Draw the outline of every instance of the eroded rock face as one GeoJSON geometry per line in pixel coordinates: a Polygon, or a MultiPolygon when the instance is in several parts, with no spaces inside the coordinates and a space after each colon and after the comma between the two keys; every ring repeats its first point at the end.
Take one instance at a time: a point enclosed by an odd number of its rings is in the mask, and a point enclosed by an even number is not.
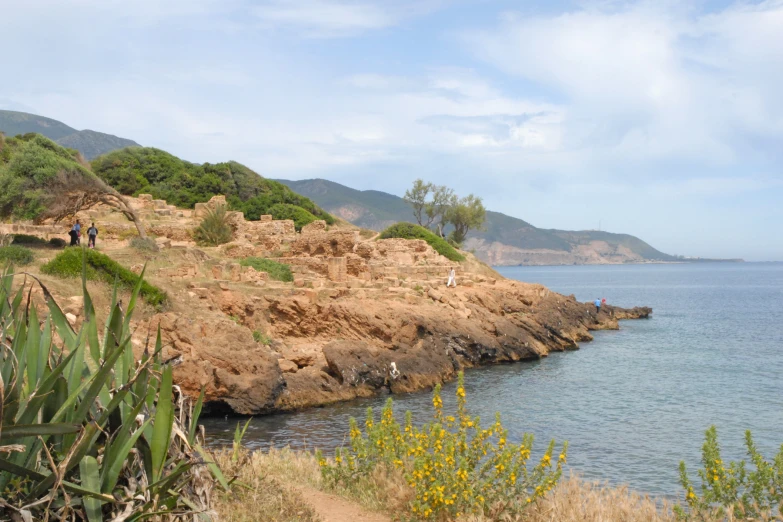
{"type": "Polygon", "coordinates": [[[396,393],[425,389],[454,378],[459,370],[483,365],[538,359],[554,351],[577,350],[578,342],[592,340],[589,330],[618,328],[617,319],[646,318],[652,311],[646,307],[627,310],[606,306],[598,316],[593,306],[552,292],[541,286],[507,281],[493,281],[470,287],[429,289],[420,295],[405,288],[390,288],[369,299],[365,289],[345,294],[307,290],[311,295],[278,296],[265,299],[264,315],[274,338],[281,340],[280,357],[286,359],[285,368],[299,368],[284,374],[288,386],[278,399],[277,409],[288,410],[370,395],[384,389],[396,393]]]}
{"type": "MultiPolygon", "coordinates": [[[[176,359],[181,361],[175,368],[174,377],[177,384],[187,393],[196,396],[204,386],[206,403],[223,403],[235,412],[243,414],[260,414],[272,411],[285,386],[280,367],[270,348],[254,341],[251,332],[228,319],[217,319],[206,317],[195,319],[174,313],[165,313],[154,316],[146,325],[141,325],[137,332],[155,332],[159,323],[164,347],[164,360],[176,359]]],[[[137,351],[143,349],[140,343],[135,343],[137,351]]]]}

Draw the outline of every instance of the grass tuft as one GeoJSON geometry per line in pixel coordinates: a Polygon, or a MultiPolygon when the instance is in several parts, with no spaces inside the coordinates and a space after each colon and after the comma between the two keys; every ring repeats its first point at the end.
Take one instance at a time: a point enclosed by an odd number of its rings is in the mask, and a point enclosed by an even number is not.
{"type": "MultiPolygon", "coordinates": [[[[126,288],[133,288],[139,280],[139,276],[110,258],[106,255],[96,251],[79,247],[69,247],[41,267],[41,271],[46,274],[64,278],[80,278],[82,271],[82,258],[84,254],[87,264],[86,271],[88,280],[102,280],[109,284],[117,283],[126,288]]],[[[168,297],[165,291],[144,281],[142,284],[140,294],[147,303],[157,308],[161,308],[166,302],[168,297]]]]}
{"type": "Polygon", "coordinates": [[[21,266],[30,264],[34,259],[33,252],[28,248],[17,245],[10,245],[1,247],[0,248],[0,265],[8,264],[8,263],[21,266]]]}
{"type": "Polygon", "coordinates": [[[289,266],[270,259],[255,257],[248,257],[239,261],[242,266],[248,266],[252,267],[257,271],[268,273],[270,278],[274,280],[286,282],[293,282],[293,275],[289,266]]]}

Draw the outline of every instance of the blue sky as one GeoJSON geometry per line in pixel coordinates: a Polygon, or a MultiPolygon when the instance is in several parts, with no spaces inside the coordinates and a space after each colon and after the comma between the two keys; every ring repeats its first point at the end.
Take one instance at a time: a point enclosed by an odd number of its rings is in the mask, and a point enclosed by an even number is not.
{"type": "Polygon", "coordinates": [[[123,136],[197,162],[237,159],[267,177],[297,179],[324,177],[356,188],[383,190],[400,195],[417,176],[481,196],[488,208],[522,218],[542,228],[596,229],[635,234],[667,253],[783,261],[783,1],[631,1],[374,0],[70,0],[0,1],[0,31],[6,44],[0,76],[0,108],[28,111],[58,119],[77,128],[88,128],[123,136]]]}

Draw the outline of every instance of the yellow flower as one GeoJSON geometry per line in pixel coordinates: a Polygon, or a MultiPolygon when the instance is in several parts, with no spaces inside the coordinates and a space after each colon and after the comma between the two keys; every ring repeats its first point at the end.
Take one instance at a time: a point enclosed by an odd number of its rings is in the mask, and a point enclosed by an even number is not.
{"type": "Polygon", "coordinates": [[[541,462],[545,467],[549,466],[551,462],[551,459],[549,455],[544,455],[541,462]]]}
{"type": "Polygon", "coordinates": [[[559,456],[559,461],[560,461],[564,463],[566,462],[566,455],[563,453],[562,452],[559,456]]]}

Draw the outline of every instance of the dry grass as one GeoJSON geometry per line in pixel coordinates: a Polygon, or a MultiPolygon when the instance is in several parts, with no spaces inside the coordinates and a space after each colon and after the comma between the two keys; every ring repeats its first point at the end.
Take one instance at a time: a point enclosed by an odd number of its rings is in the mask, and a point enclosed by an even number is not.
{"type": "MultiPolygon", "coordinates": [[[[379,471],[359,483],[329,487],[322,482],[319,467],[313,455],[286,449],[263,452],[243,452],[237,463],[231,463],[230,450],[219,451],[216,459],[229,476],[235,476],[246,488],[238,488],[230,495],[218,495],[215,505],[221,520],[241,522],[253,520],[268,521],[317,521],[315,513],[308,509],[296,487],[302,485],[330,492],[354,501],[370,511],[388,512],[393,518],[407,511],[406,505],[413,495],[399,471],[389,472],[379,471]]],[[[474,516],[461,518],[460,522],[667,522],[676,520],[669,505],[635,493],[624,487],[611,487],[587,482],[573,476],[564,480],[546,497],[519,516],[479,517],[474,516]]]]}
{"type": "Polygon", "coordinates": [[[550,522],[565,521],[598,522],[618,521],[633,522],[672,522],[676,520],[669,505],[657,505],[655,501],[646,496],[642,496],[630,491],[625,487],[612,487],[586,482],[575,476],[571,476],[563,481],[546,497],[526,511],[520,520],[526,522],[550,522]]]}
{"type": "Polygon", "coordinates": [[[224,449],[216,452],[215,459],[228,478],[237,477],[230,493],[218,492],[214,501],[214,508],[218,515],[219,520],[229,522],[318,522],[318,517],[307,505],[296,490],[289,485],[304,483],[317,487],[321,479],[317,464],[310,455],[287,450],[277,451],[273,450],[269,453],[242,451],[236,463],[231,461],[231,449],[224,449]]]}

